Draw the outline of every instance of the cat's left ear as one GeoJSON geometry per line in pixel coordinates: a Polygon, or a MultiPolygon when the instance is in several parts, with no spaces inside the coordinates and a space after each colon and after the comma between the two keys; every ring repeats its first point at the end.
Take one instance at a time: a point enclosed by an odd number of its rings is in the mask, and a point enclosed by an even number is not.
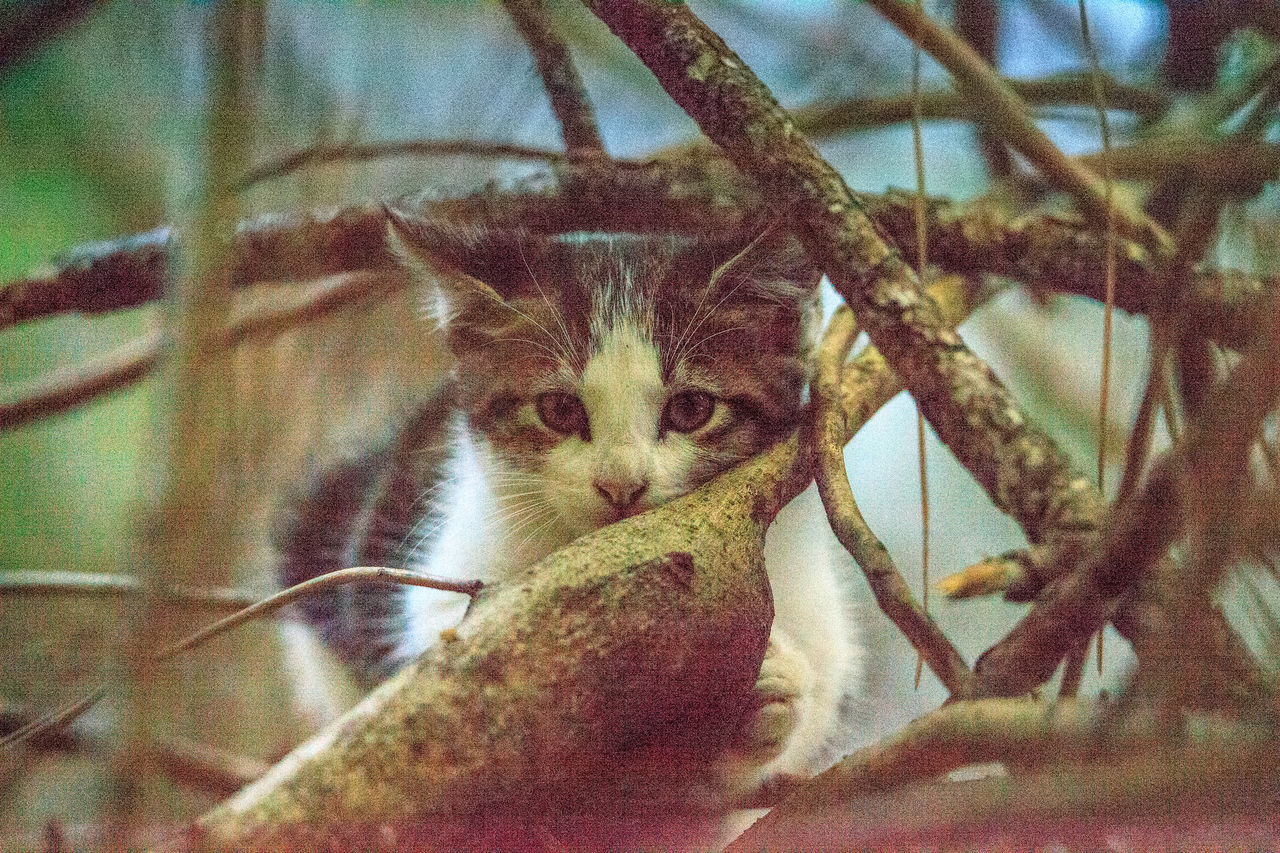
{"type": "Polygon", "coordinates": [[[804,304],[816,295],[822,272],[812,263],[800,242],[780,219],[771,224],[739,251],[717,267],[711,274],[710,294],[713,299],[723,298],[732,292],[739,299],[753,297],[780,304],[804,304]]]}
{"type": "Polygon", "coordinates": [[[425,290],[429,309],[443,328],[469,323],[490,315],[495,304],[501,303],[519,290],[519,279],[527,269],[525,234],[509,229],[494,229],[482,225],[453,223],[431,218],[384,203],[388,223],[387,244],[389,252],[425,290]]]}

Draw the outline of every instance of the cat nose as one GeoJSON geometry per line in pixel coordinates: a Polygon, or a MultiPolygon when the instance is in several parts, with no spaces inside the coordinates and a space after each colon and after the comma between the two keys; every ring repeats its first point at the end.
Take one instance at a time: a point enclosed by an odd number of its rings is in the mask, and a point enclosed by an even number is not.
{"type": "Polygon", "coordinates": [[[649,487],[648,479],[638,481],[624,480],[596,479],[593,483],[595,490],[610,504],[617,509],[626,509],[633,505],[649,487]]]}

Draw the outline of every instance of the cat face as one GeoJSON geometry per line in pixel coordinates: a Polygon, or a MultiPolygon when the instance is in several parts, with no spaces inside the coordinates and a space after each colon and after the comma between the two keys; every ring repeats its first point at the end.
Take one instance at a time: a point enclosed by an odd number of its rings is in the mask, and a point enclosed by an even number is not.
{"type": "Polygon", "coordinates": [[[482,437],[495,470],[488,473],[500,499],[558,532],[554,538],[566,540],[682,495],[786,435],[796,424],[809,350],[817,324],[817,273],[791,235],[772,229],[748,245],[667,236],[586,234],[538,236],[519,231],[448,227],[392,213],[392,246],[424,282],[429,306],[441,324],[455,358],[458,395],[472,433],[482,437]]]}

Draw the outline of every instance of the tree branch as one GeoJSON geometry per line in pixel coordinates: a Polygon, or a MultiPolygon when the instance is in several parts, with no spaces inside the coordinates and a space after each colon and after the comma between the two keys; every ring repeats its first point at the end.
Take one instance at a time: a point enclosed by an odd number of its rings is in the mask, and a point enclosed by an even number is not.
{"type": "Polygon", "coordinates": [[[869,0],[870,4],[912,41],[922,47],[954,76],[963,94],[972,99],[975,111],[995,117],[985,125],[1027,159],[1050,181],[1072,195],[1081,209],[1095,221],[1106,221],[1109,209],[1114,211],[1117,226],[1122,233],[1164,256],[1172,252],[1172,244],[1164,230],[1139,210],[1124,204],[1108,204],[1104,183],[1087,169],[1064,155],[1034,123],[1024,102],[971,47],[947,28],[925,15],[915,4],[904,0],[869,0]]]}
{"type": "Polygon", "coordinates": [[[1155,463],[1135,498],[1119,507],[1103,538],[1083,560],[1046,590],[1034,607],[1005,638],[982,654],[976,664],[979,696],[1011,696],[1021,694],[1047,679],[1070,648],[1099,629],[1115,599],[1128,590],[1136,578],[1162,558],[1171,543],[1182,533],[1186,522],[1185,485],[1204,475],[1206,464],[1218,469],[1212,482],[1225,489],[1250,456],[1239,446],[1245,436],[1250,445],[1264,416],[1273,407],[1280,384],[1280,316],[1274,303],[1265,314],[1268,328],[1252,344],[1225,382],[1215,389],[1203,411],[1189,423],[1180,443],[1155,463]]]}
{"type": "MultiPolygon", "coordinates": [[[[0,389],[0,431],[61,412],[102,395],[121,389],[150,375],[159,363],[164,340],[158,330],[130,341],[105,355],[76,366],[61,368],[9,389],[0,389]]],[[[403,287],[407,281],[396,269],[347,273],[311,284],[299,292],[276,297],[265,307],[253,304],[262,300],[238,300],[220,342],[222,348],[232,348],[251,338],[271,337],[333,312],[403,287]]]]}
{"type": "MultiPolygon", "coordinates": [[[[550,185],[487,191],[459,199],[422,200],[416,205],[423,215],[525,224],[548,231],[587,227],[639,231],[662,227],[695,233],[750,228],[761,218],[759,190],[717,155],[699,154],[674,162],[601,164],[582,162],[557,167],[550,185]]],[[[998,275],[1047,289],[1101,300],[1104,290],[1101,237],[1090,233],[1080,218],[1059,214],[1016,214],[985,198],[964,204],[930,198],[926,208],[932,262],[949,272],[970,276],[998,275]]],[[[368,204],[327,213],[264,217],[240,225],[232,245],[232,285],[239,288],[261,281],[299,281],[343,272],[392,268],[384,250],[385,222],[380,206],[368,204]]],[[[77,248],[57,263],[50,274],[0,286],[0,328],[67,311],[94,313],[137,306],[157,299],[167,270],[168,229],[77,248]]],[[[1237,349],[1252,335],[1261,299],[1276,289],[1276,282],[1229,271],[1203,271],[1194,278],[1185,320],[1207,337],[1237,349]]],[[[1123,239],[1118,247],[1117,305],[1132,313],[1147,313],[1156,297],[1158,272],[1148,251],[1123,239]]],[[[871,217],[913,259],[914,243],[913,195],[899,190],[880,195],[859,195],[871,217]]]]}
{"type": "Polygon", "coordinates": [[[566,44],[552,25],[544,0],[502,0],[506,9],[533,55],[553,112],[559,122],[568,155],[575,158],[586,154],[607,156],[593,110],[566,44]]]}
{"type": "Polygon", "coordinates": [[[563,155],[559,152],[517,144],[468,140],[410,140],[367,143],[315,146],[264,163],[252,169],[240,179],[236,186],[237,190],[243,191],[259,183],[281,177],[303,168],[334,162],[356,162],[402,156],[461,156],[524,160],[552,163],[561,160],[563,155]]]}
{"type": "Polygon", "coordinates": [[[1124,819],[1137,819],[1129,831],[1144,839],[1171,821],[1176,832],[1198,818],[1210,826],[1229,815],[1264,814],[1276,792],[1273,732],[1219,718],[1193,718],[1175,734],[1149,718],[1125,720],[1120,727],[1097,727],[1095,708],[1072,701],[1051,705],[1015,700],[986,700],[953,703],[916,721],[884,741],[849,756],[767,814],[728,849],[893,849],[961,845],[1033,847],[1052,841],[1098,847],[1104,837],[1120,836],[1124,819]],[[1010,767],[1010,775],[965,784],[932,778],[961,766],[995,760],[1030,766],[1030,770],[1010,767]]]}
{"type": "Polygon", "coordinates": [[[845,408],[839,399],[841,368],[857,334],[856,322],[847,307],[842,306],[833,317],[818,349],[816,373],[811,388],[811,439],[806,443],[813,448],[815,477],[829,521],[838,539],[856,560],[869,581],[878,604],[913,645],[953,696],[964,697],[972,690],[972,674],[967,665],[939,627],[917,603],[885,547],[870,529],[855,503],[846,471],[843,448],[848,438],[866,422],[847,422],[845,408]]]}
{"type": "MultiPolygon", "coordinates": [[[[0,573],[0,595],[36,595],[66,594],[129,598],[143,594],[142,586],[134,577],[126,575],[73,571],[29,571],[15,570],[0,573]]],[[[219,610],[240,610],[257,602],[261,597],[248,591],[235,589],[211,589],[174,587],[162,590],[157,594],[171,599],[177,604],[219,610]]]]}
{"type": "Polygon", "coordinates": [[[7,4],[0,8],[0,79],[50,41],[81,22],[88,15],[104,4],[105,0],[28,0],[28,2],[7,4]]]}

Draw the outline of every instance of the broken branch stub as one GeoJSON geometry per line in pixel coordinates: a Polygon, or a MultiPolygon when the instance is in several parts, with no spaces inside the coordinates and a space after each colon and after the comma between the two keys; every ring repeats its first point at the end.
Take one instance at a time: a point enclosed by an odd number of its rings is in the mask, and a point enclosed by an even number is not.
{"type": "Polygon", "coordinates": [[[509,840],[566,814],[599,815],[605,803],[629,803],[665,817],[681,808],[696,810],[690,788],[713,770],[713,759],[734,734],[747,707],[768,640],[773,610],[762,554],[765,530],[774,516],[809,480],[794,436],[760,457],[683,498],[579,539],[514,580],[485,587],[460,625],[332,726],[285,758],[263,778],[206,814],[178,844],[249,849],[382,838],[399,826],[438,844],[455,837],[474,845],[478,826],[509,840]]]}

